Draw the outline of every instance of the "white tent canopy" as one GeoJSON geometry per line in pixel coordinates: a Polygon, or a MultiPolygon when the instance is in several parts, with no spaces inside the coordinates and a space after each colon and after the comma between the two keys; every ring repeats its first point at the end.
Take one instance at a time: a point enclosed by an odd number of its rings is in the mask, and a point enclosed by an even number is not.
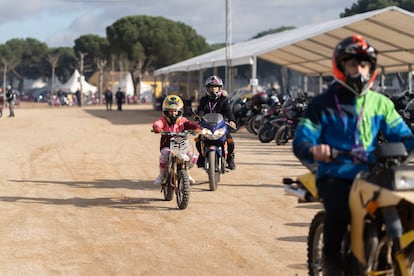
{"type": "MultiPolygon", "coordinates": [[[[235,66],[249,64],[253,65],[256,58],[261,58],[308,75],[331,75],[331,55],[336,44],[342,39],[357,33],[363,35],[369,43],[379,50],[378,66],[386,73],[412,71],[414,62],[414,14],[400,8],[393,6],[386,8],[326,22],[322,23],[304,26],[299,28],[269,35],[252,40],[231,45],[231,66],[235,66]]],[[[226,49],[222,48],[157,70],[154,72],[156,76],[176,72],[186,72],[227,65],[226,49]]]]}
{"type": "Polygon", "coordinates": [[[81,88],[81,84],[82,86],[82,92],[85,93],[93,93],[97,92],[97,87],[90,84],[84,79],[84,76],[81,77],[79,72],[76,68],[74,72],[67,82],[58,86],[56,86],[56,90],[60,90],[64,92],[69,92],[74,93],[79,90],[80,92],[81,88]]]}
{"type": "MultiPolygon", "coordinates": [[[[131,75],[130,73],[127,73],[124,79],[123,79],[119,82],[114,84],[111,89],[113,90],[111,91],[117,91],[120,86],[121,90],[121,91],[126,92],[124,93],[128,96],[133,96],[134,94],[134,87],[131,75]]],[[[150,85],[143,82],[140,83],[141,94],[142,96],[145,92],[146,96],[148,93],[152,93],[153,87],[150,85]]]]}
{"type": "Polygon", "coordinates": [[[127,73],[125,77],[119,82],[113,85],[111,89],[116,92],[117,90],[118,92],[118,88],[121,88],[121,92],[122,90],[126,95],[127,96],[132,96],[134,93],[134,88],[132,78],[130,73],[127,73]]]}

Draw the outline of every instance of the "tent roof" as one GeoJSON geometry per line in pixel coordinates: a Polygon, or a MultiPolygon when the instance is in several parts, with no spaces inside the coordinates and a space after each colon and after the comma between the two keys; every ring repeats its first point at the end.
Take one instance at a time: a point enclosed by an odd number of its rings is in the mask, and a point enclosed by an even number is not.
{"type": "MultiPolygon", "coordinates": [[[[379,51],[378,66],[386,73],[410,71],[414,69],[409,66],[414,65],[414,14],[394,6],[326,22],[322,23],[304,26],[299,28],[282,32],[235,44],[231,46],[231,66],[247,64],[253,64],[253,58],[258,57],[308,75],[331,75],[331,55],[336,44],[342,39],[357,33],[362,35],[379,51]]],[[[159,75],[182,71],[191,71],[226,65],[226,49],[222,48],[154,71],[155,75],[159,75]]]]}
{"type": "Polygon", "coordinates": [[[79,81],[82,81],[82,88],[83,92],[93,92],[93,93],[97,91],[97,87],[90,84],[82,77],[77,69],[76,68],[72,75],[67,82],[56,87],[56,90],[61,90],[65,92],[69,92],[74,93],[78,90],[80,89],[81,82],[79,81]]]}

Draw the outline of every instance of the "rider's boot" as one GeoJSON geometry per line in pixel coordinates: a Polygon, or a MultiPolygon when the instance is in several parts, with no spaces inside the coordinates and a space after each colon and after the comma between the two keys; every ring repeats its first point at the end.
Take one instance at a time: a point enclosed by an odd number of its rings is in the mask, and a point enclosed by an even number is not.
{"type": "Polygon", "coordinates": [[[160,185],[165,181],[166,173],[166,168],[161,168],[160,166],[160,173],[157,177],[154,182],[155,185],[160,185]]]}
{"type": "Polygon", "coordinates": [[[337,254],[332,256],[328,256],[324,255],[323,258],[323,271],[322,275],[325,276],[339,276],[343,275],[343,269],[341,259],[341,254],[337,254]]]}
{"type": "Polygon", "coordinates": [[[227,158],[227,165],[230,170],[234,170],[236,167],[236,166],[234,162],[234,153],[230,154],[229,154],[227,158]]]}
{"type": "Polygon", "coordinates": [[[198,168],[202,168],[205,167],[205,158],[201,155],[199,155],[197,161],[197,166],[198,168]]]}
{"type": "Polygon", "coordinates": [[[188,173],[188,177],[190,182],[190,185],[192,185],[196,183],[195,179],[192,177],[190,173],[188,173]]]}

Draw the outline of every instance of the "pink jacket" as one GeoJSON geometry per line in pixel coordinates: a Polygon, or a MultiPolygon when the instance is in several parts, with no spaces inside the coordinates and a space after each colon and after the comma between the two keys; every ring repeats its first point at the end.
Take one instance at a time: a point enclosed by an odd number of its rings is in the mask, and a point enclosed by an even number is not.
{"type": "MultiPolygon", "coordinates": [[[[185,130],[196,130],[200,129],[199,125],[195,123],[188,120],[187,118],[183,117],[178,118],[175,124],[171,125],[169,125],[165,117],[166,116],[161,116],[158,120],[154,122],[152,126],[154,131],[154,132],[158,133],[164,131],[177,132],[181,132],[185,130]]],[[[170,136],[161,136],[160,143],[160,149],[164,147],[169,147],[170,145],[170,136]]]]}

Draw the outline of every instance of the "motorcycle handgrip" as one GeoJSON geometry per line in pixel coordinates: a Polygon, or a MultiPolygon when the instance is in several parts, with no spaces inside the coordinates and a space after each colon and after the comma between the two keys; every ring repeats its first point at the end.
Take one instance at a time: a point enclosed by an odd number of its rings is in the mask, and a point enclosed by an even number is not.
{"type": "Polygon", "coordinates": [[[231,126],[230,123],[226,122],[226,125],[232,129],[234,129],[234,130],[238,128],[236,128],[231,126]]]}
{"type": "Polygon", "coordinates": [[[331,158],[334,162],[338,162],[342,163],[344,161],[339,159],[340,156],[346,156],[354,158],[354,160],[356,160],[360,163],[366,164],[368,165],[372,165],[369,161],[363,158],[359,155],[356,153],[352,151],[347,151],[336,149],[331,147],[330,149],[331,153],[331,158]]]}

